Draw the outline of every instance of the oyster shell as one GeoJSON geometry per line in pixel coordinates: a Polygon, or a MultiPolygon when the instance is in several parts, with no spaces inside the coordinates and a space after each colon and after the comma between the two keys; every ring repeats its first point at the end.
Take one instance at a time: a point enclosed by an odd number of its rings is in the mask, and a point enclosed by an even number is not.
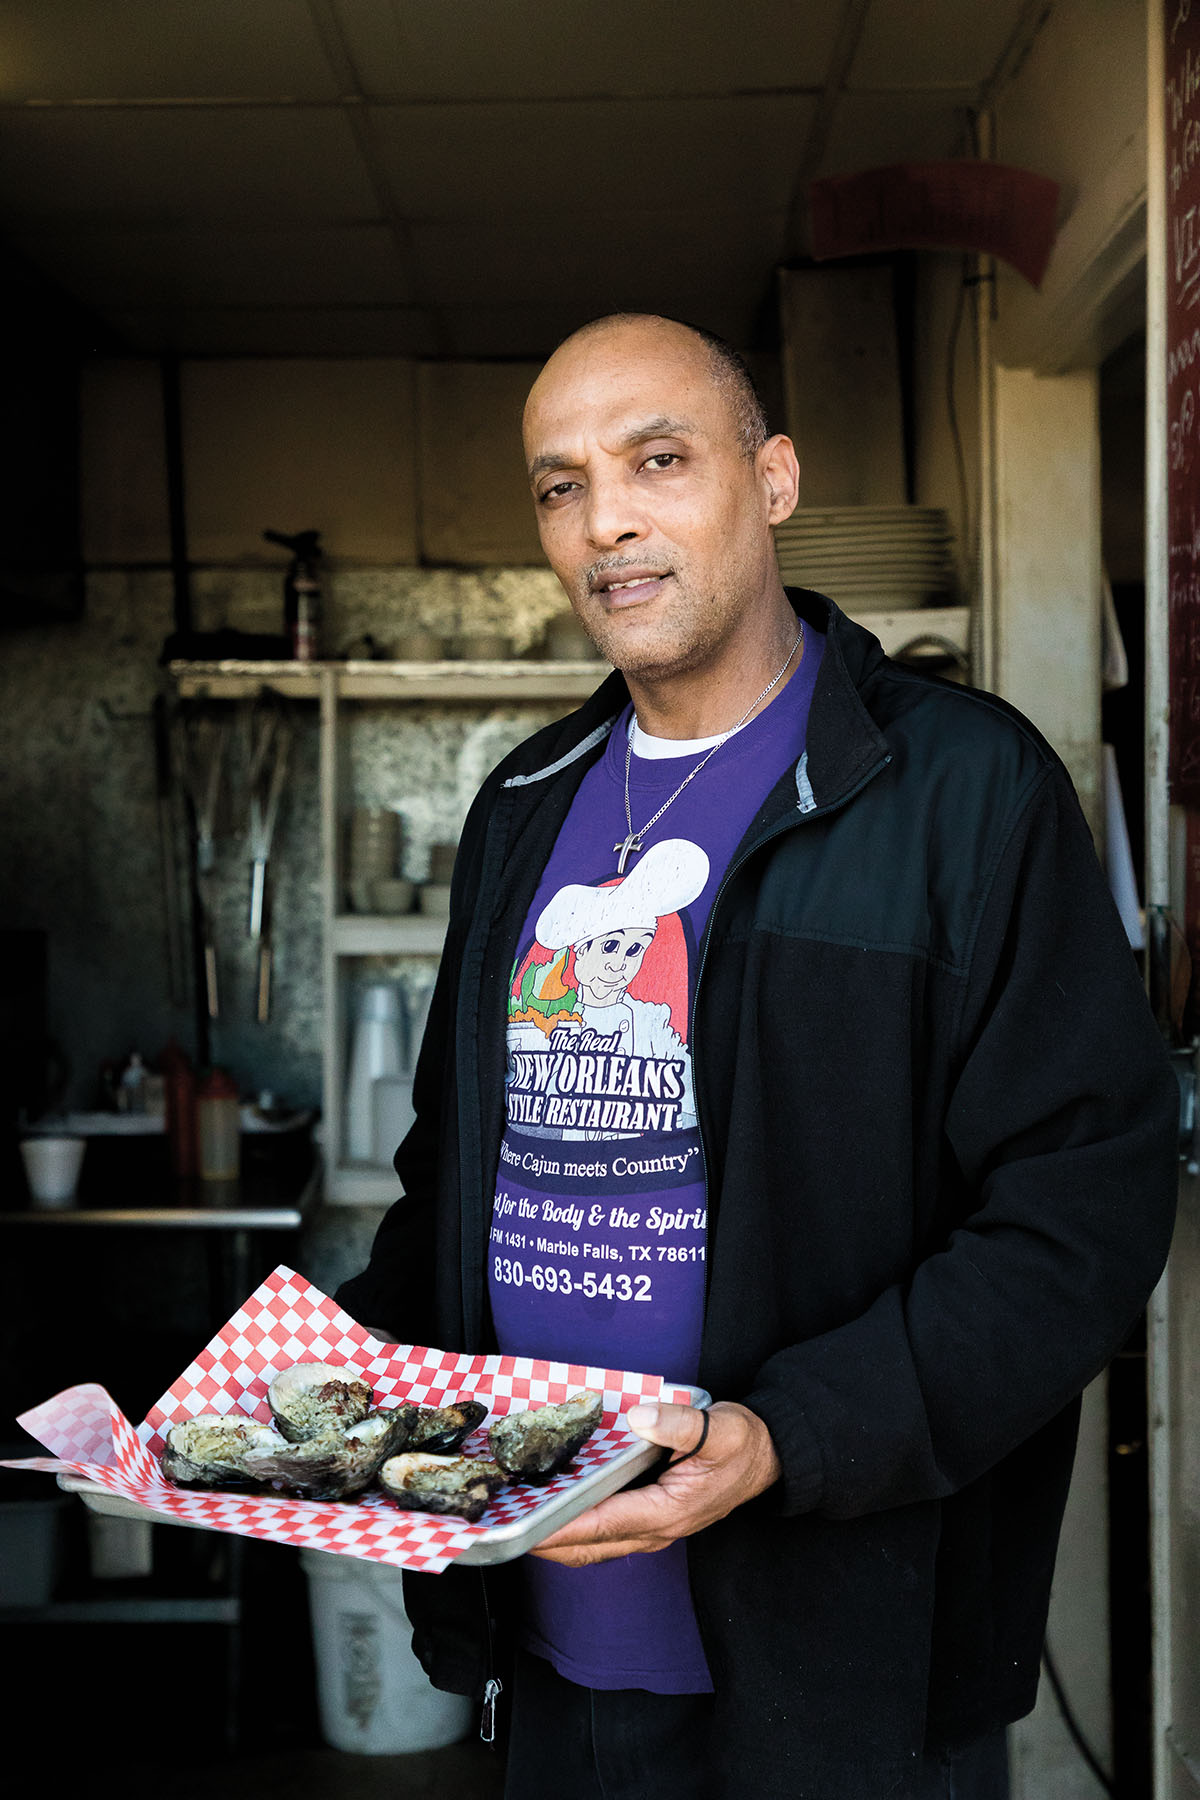
{"type": "Polygon", "coordinates": [[[398,1507],[442,1514],[458,1514],[471,1523],[478,1519],[488,1504],[494,1491],[504,1483],[503,1472],[496,1463],[487,1459],[438,1455],[426,1452],[406,1452],[390,1457],[380,1468],[378,1478],[381,1488],[398,1507]]]}
{"type": "Polygon", "coordinates": [[[329,1430],[344,1430],[365,1418],[371,1408],[373,1395],[369,1384],[347,1367],[320,1363],[298,1363],[281,1370],[269,1384],[267,1399],[279,1431],[289,1440],[299,1442],[322,1435],[329,1430]]]}
{"type": "Polygon", "coordinates": [[[422,1408],[407,1446],[408,1451],[422,1450],[432,1454],[447,1455],[459,1449],[466,1437],[486,1418],[488,1409],[485,1404],[471,1399],[438,1408],[422,1408]]]}
{"type": "Polygon", "coordinates": [[[508,1414],[497,1420],[489,1429],[488,1442],[495,1460],[510,1481],[543,1482],[565,1468],[602,1420],[603,1395],[583,1390],[560,1403],[508,1414]]]}
{"type": "Polygon", "coordinates": [[[419,1409],[410,1401],[393,1408],[375,1410],[345,1430],[331,1429],[297,1443],[279,1439],[276,1445],[246,1450],[241,1467],[257,1482],[304,1499],[339,1499],[358,1493],[371,1483],[383,1463],[405,1446],[419,1409]]]}
{"type": "Polygon", "coordinates": [[[258,1486],[256,1478],[247,1471],[244,1459],[251,1451],[263,1454],[286,1447],[286,1441],[276,1430],[244,1415],[204,1414],[169,1426],[159,1463],[164,1477],[175,1485],[211,1488],[258,1486]]]}

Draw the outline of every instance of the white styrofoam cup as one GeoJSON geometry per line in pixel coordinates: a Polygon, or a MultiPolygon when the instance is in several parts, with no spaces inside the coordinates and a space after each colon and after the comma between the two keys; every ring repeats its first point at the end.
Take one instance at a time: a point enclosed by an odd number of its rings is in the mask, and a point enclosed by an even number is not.
{"type": "Polygon", "coordinates": [[[74,1201],[87,1140],[77,1136],[34,1136],[22,1140],[20,1145],[32,1202],[37,1207],[69,1207],[74,1201]]]}

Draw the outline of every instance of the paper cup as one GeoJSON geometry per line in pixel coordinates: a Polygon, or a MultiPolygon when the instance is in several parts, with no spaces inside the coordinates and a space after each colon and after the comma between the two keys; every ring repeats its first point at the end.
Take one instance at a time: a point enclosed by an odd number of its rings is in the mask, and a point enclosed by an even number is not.
{"type": "Polygon", "coordinates": [[[37,1207],[66,1207],[73,1204],[86,1144],[85,1138],[74,1136],[42,1136],[23,1139],[20,1145],[32,1202],[37,1207]]]}

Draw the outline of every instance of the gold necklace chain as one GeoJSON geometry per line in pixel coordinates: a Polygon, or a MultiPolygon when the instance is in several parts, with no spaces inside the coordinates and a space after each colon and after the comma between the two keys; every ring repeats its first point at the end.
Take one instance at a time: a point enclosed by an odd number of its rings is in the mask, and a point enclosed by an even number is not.
{"type": "MultiPolygon", "coordinates": [[[[804,630],[802,622],[797,637],[793,643],[783,664],[736,724],[720,736],[674,791],[637,833],[632,828],[630,794],[630,773],[633,744],[633,730],[629,735],[625,760],[624,797],[627,835],[624,841],[613,845],[613,851],[619,855],[617,875],[624,875],[629,857],[641,853],[644,838],[689,784],[700,773],[717,750],[745,725],[762,702],[782,678],[796,653],[803,643],[804,630]]],[[[632,728],[637,728],[635,713],[632,728]]]]}

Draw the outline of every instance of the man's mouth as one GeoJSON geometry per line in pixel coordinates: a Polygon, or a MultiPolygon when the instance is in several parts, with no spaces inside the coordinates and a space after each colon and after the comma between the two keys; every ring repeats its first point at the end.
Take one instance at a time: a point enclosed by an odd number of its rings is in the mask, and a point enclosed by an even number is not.
{"type": "Polygon", "coordinates": [[[614,607],[621,607],[646,601],[656,596],[671,576],[671,571],[641,568],[608,571],[599,575],[590,584],[592,593],[614,607]]]}

